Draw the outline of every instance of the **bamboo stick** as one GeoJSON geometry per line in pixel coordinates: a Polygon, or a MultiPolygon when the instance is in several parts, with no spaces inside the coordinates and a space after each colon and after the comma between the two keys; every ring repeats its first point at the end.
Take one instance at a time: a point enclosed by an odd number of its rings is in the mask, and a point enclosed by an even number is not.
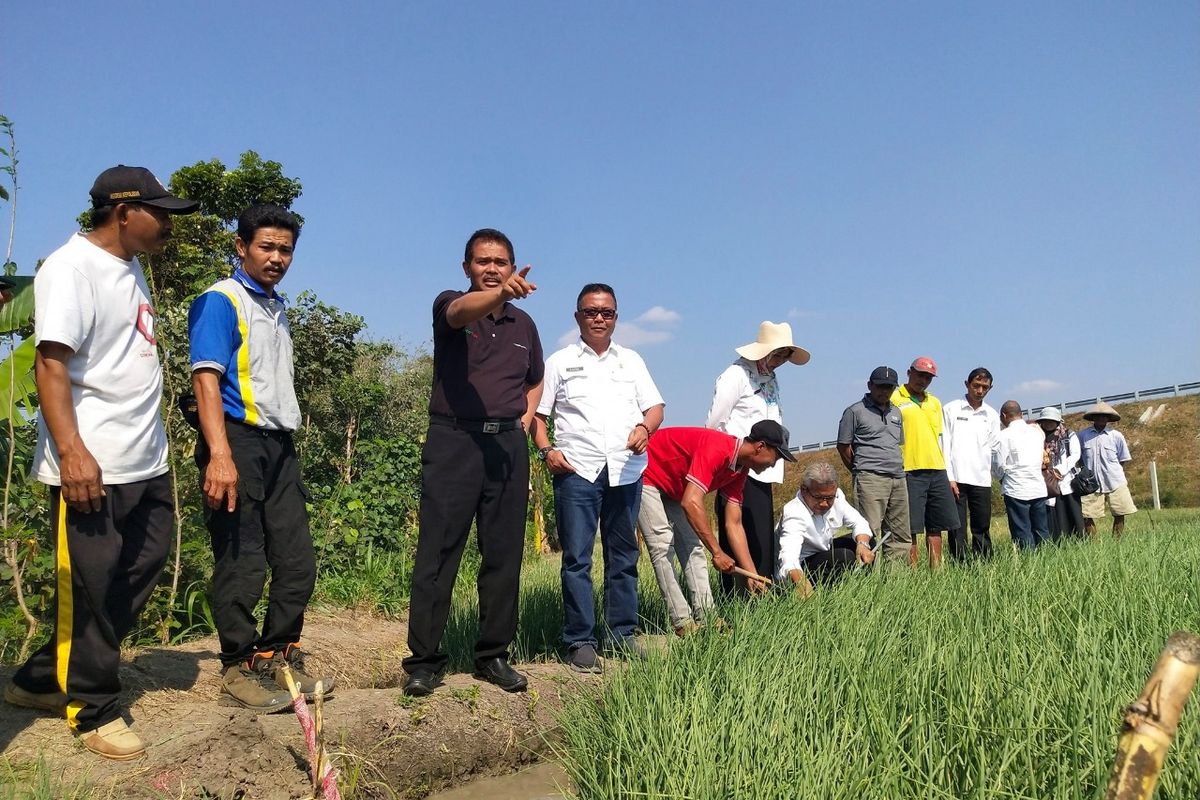
{"type": "Polygon", "coordinates": [[[1140,696],[1126,708],[1116,755],[1104,800],[1150,800],[1154,792],[1168,749],[1176,734],[1180,717],[1200,671],[1200,637],[1186,632],[1176,632],[1168,640],[1140,696]]]}

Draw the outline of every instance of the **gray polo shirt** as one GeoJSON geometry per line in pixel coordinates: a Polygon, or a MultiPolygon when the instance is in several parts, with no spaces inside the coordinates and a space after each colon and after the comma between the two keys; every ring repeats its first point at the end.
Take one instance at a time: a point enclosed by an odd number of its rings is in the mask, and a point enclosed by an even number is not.
{"type": "Polygon", "coordinates": [[[838,443],[853,445],[853,471],[875,473],[893,477],[903,477],[905,473],[900,447],[903,442],[903,428],[899,408],[889,403],[886,409],[880,409],[867,393],[863,399],[847,408],[842,415],[838,433],[838,443]]]}

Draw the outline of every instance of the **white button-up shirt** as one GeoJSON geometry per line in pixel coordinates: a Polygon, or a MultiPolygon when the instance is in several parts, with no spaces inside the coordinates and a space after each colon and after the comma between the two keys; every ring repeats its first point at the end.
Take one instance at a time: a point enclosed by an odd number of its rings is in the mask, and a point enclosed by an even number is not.
{"type": "Polygon", "coordinates": [[[1047,497],[1046,483],[1041,472],[1045,450],[1045,435],[1040,426],[1026,423],[1023,419],[1015,419],[999,433],[998,446],[993,458],[993,474],[1001,480],[1002,494],[1014,499],[1029,500],[1047,497]]]}
{"type": "Polygon", "coordinates": [[[814,515],[810,510],[799,493],[785,505],[777,527],[780,543],[777,576],[780,580],[786,580],[791,570],[802,570],[802,562],[811,555],[830,550],[837,531],[849,526],[856,541],[861,537],[870,537],[872,532],[868,522],[855,508],[848,503],[842,490],[838,489],[833,503],[827,513],[814,515]]]}
{"type": "Polygon", "coordinates": [[[1080,431],[1078,435],[1082,452],[1082,460],[1098,477],[1101,493],[1109,493],[1126,484],[1126,476],[1122,465],[1133,458],[1123,434],[1109,425],[1102,431],[1096,431],[1093,425],[1080,431]]]}
{"type": "Polygon", "coordinates": [[[628,438],[634,427],[643,420],[645,411],[664,402],[641,357],[632,350],[613,344],[600,356],[581,340],[552,354],[546,361],[543,394],[536,413],[554,417],[555,447],[585,480],[594,481],[607,466],[609,486],[624,485],[638,480],[647,465],[647,455],[636,455],[627,449],[628,438]]]}
{"type": "MultiPolygon", "coordinates": [[[[706,422],[706,427],[720,430],[742,439],[748,435],[753,425],[762,420],[772,420],[782,424],[777,380],[773,374],[766,375],[759,373],[756,363],[741,357],[724,371],[716,381],[713,398],[706,422]]],[[[784,476],[784,462],[781,458],[772,466],[759,472],[752,471],[748,474],[758,481],[770,483],[782,483],[784,476]]]]}
{"type": "Polygon", "coordinates": [[[973,409],[965,398],[960,398],[943,405],[943,451],[949,480],[968,485],[990,487],[992,483],[991,468],[992,453],[997,444],[1000,427],[1000,419],[997,411],[986,403],[981,403],[979,409],[973,409]]]}

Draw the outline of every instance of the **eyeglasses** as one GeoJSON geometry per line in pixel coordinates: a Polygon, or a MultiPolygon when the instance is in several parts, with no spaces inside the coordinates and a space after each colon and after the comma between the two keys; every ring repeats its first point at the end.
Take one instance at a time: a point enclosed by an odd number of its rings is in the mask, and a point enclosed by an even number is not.
{"type": "Polygon", "coordinates": [[[814,501],[831,503],[836,500],[836,488],[833,494],[823,495],[815,493],[806,487],[802,487],[802,490],[810,496],[814,501]]]}
{"type": "Polygon", "coordinates": [[[513,262],[505,258],[480,257],[473,259],[473,264],[483,267],[494,265],[499,268],[504,269],[513,265],[513,262]]]}
{"type": "Polygon", "coordinates": [[[781,348],[773,351],[769,354],[768,358],[785,359],[783,360],[790,359],[793,352],[792,348],[781,348]]]}
{"type": "Polygon", "coordinates": [[[594,319],[598,317],[607,321],[611,321],[617,317],[617,311],[613,309],[605,309],[587,308],[585,309],[579,309],[577,313],[581,314],[588,319],[594,319]]]}

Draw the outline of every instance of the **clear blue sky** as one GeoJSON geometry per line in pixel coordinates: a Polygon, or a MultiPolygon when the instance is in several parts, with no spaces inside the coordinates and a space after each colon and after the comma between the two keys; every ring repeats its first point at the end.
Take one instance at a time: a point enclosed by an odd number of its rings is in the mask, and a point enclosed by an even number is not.
{"type": "Polygon", "coordinates": [[[667,424],[701,424],[716,376],[765,319],[786,320],[814,357],[808,366],[780,370],[785,420],[796,444],[833,437],[840,411],[860,396],[868,372],[880,363],[902,370],[919,353],[935,357],[942,371],[931,389],[944,400],[958,396],[968,370],[986,364],[996,375],[994,405],[1012,396],[1028,406],[1200,378],[1200,4],[1191,3],[580,3],[444,4],[49,3],[8,0],[0,17],[0,111],[16,122],[22,161],[15,258],[25,272],[67,238],[96,173],[117,162],[149,166],[165,180],[178,166],[216,157],[232,165],[246,148],[278,161],[305,186],[296,207],[308,220],[285,291],[315,290],[327,301],[366,317],[372,335],[428,347],[431,300],[440,289],[465,285],[459,266],[463,241],[475,227],[495,226],[509,233],[540,290],[525,303],[550,350],[570,328],[574,296],[584,282],[599,280],[615,286],[622,315],[617,331],[642,352],[668,401],[667,424]]]}

